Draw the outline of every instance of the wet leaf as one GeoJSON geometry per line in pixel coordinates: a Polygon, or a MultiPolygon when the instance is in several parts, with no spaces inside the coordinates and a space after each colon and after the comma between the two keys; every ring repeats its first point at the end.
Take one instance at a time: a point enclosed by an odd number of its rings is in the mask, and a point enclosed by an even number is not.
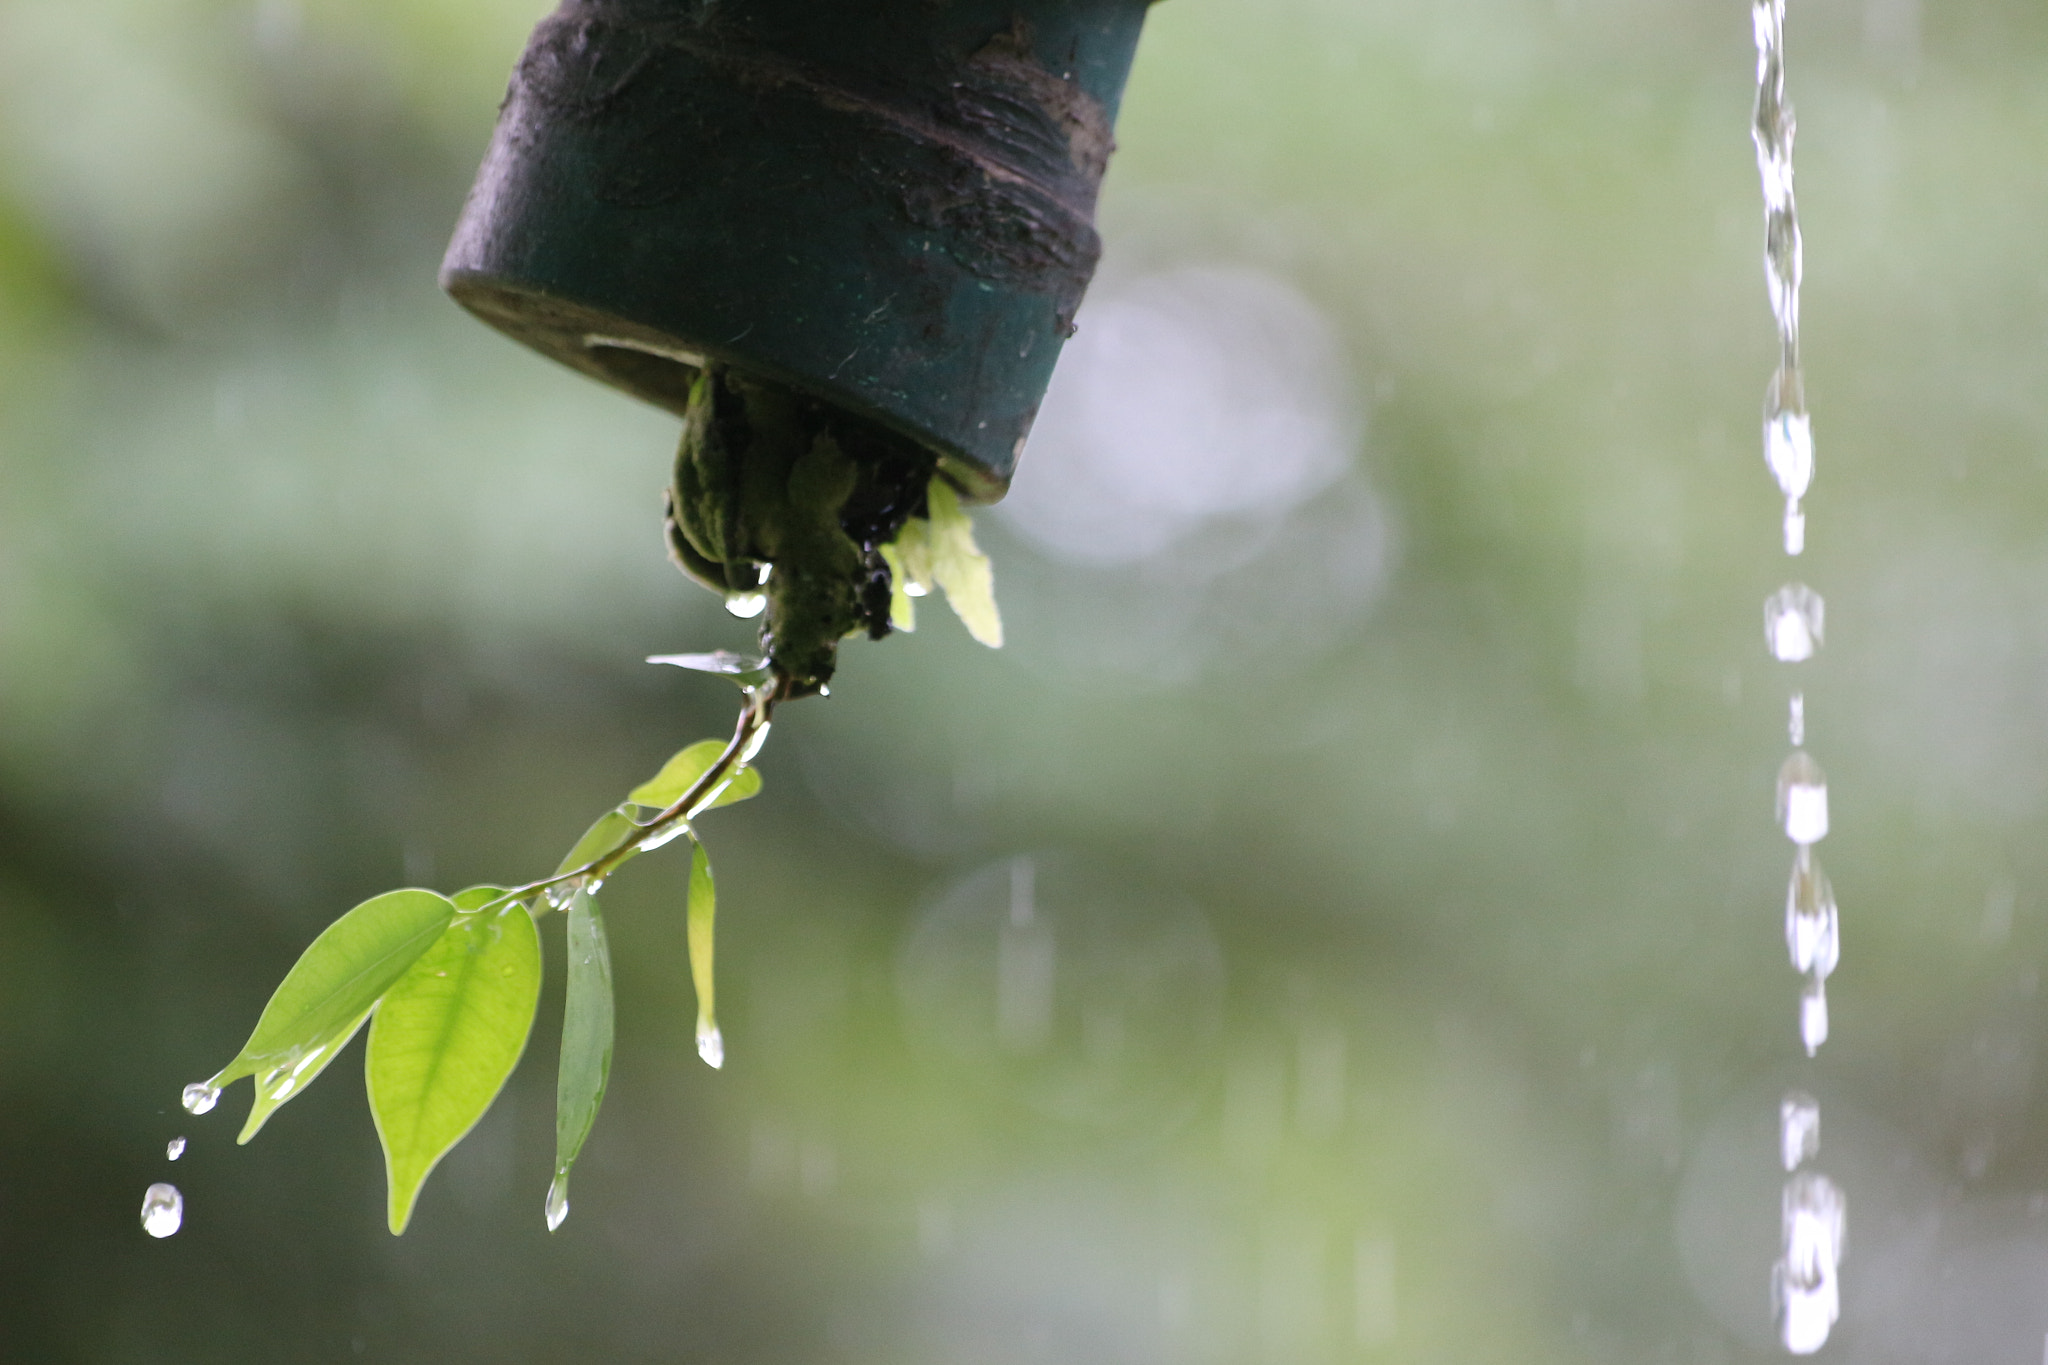
{"type": "Polygon", "coordinates": [[[555,1173],[547,1198],[547,1220],[550,1231],[558,1227],[566,1212],[569,1174],[595,1121],[606,1089],[613,1050],[614,1016],[612,973],[604,925],[596,898],[580,892],[571,900],[567,922],[567,976],[557,1093],[557,1153],[555,1173]]]}
{"type": "Polygon", "coordinates": [[[247,1143],[279,1107],[311,1084],[361,1026],[378,1000],[439,937],[456,914],[456,906],[446,898],[427,890],[409,889],[384,893],[355,907],[323,931],[303,953],[276,989],[239,1054],[207,1084],[217,1089],[247,1074],[257,1077],[255,1102],[237,1142],[247,1143]]]}
{"type": "Polygon", "coordinates": [[[617,849],[638,828],[624,811],[615,809],[601,817],[587,830],[561,862],[556,870],[557,874],[573,870],[617,849]]]}
{"type": "Polygon", "coordinates": [[[701,653],[649,656],[646,661],[727,677],[743,688],[754,688],[766,684],[772,676],[766,660],[755,656],[742,655],[731,651],[720,650],[707,653],[701,653]]]}
{"type": "Polygon", "coordinates": [[[371,1109],[386,1158],[390,1228],[395,1235],[405,1230],[423,1181],[438,1162],[481,1118],[517,1063],[532,1027],[541,981],[541,957],[534,922],[519,905],[509,905],[494,913],[460,916],[383,996],[371,1025],[366,1057],[366,1083],[371,1109]]]}
{"type": "Polygon", "coordinates": [[[715,1069],[723,1066],[723,1045],[715,1014],[715,935],[716,889],[707,851],[701,843],[693,839],[687,898],[687,937],[691,973],[698,1004],[696,1043],[701,1058],[715,1069]]]}
{"type": "MultiPolygon", "coordinates": [[[[627,800],[639,805],[664,809],[680,799],[711,766],[726,747],[724,740],[707,739],[688,746],[671,757],[657,775],[633,790],[627,800]]],[[[703,808],[708,809],[733,804],[757,794],[761,788],[760,774],[752,768],[740,768],[727,779],[716,797],[703,808]]]]}

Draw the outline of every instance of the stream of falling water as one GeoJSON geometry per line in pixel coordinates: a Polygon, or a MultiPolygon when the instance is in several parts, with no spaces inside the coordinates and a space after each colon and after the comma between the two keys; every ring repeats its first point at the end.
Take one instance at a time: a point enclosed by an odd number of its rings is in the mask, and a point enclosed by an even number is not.
{"type": "MultiPolygon", "coordinates": [[[[1802,555],[1806,539],[1803,501],[1813,476],[1813,444],[1800,367],[1798,316],[1803,254],[1793,188],[1794,117],[1784,95],[1784,0],[1753,0],[1753,20],[1758,59],[1753,129],[1765,211],[1765,275],[1780,342],[1779,365],[1767,389],[1763,433],[1766,461],[1784,496],[1783,541],[1787,556],[1802,555]]],[[[1791,1354],[1808,1355],[1824,1346],[1840,1312],[1839,1269],[1845,1234],[1845,1200],[1829,1177],[1810,1167],[1820,1153],[1820,1106],[1810,1095],[1792,1091],[1780,1105],[1780,1155],[1787,1177],[1781,1196],[1782,1253],[1771,1276],[1773,1304],[1783,1345],[1791,1354]]],[[[1777,818],[1796,849],[1787,892],[1785,934],[1792,966],[1802,977],[1797,1024],[1806,1055],[1812,1059],[1829,1034],[1825,982],[1839,961],[1839,923],[1833,891],[1813,849],[1829,831],[1826,776],[1805,748],[1807,722],[1803,691],[1794,688],[1788,700],[1788,738],[1793,750],[1777,779],[1777,818]]],[[[1764,619],[1767,648],[1777,661],[1797,665],[1811,659],[1824,641],[1824,599],[1804,583],[1789,582],[1765,600],[1764,619]]]]}

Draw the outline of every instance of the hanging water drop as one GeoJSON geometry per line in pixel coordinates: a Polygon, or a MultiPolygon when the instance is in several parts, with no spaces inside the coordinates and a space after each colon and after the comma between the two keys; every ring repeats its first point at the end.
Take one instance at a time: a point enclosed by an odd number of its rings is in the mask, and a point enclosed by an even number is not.
{"type": "Polygon", "coordinates": [[[767,598],[764,593],[731,593],[725,600],[726,609],[734,616],[743,619],[750,619],[760,616],[767,604],[767,598]]]}
{"type": "Polygon", "coordinates": [[[1777,782],[1777,815],[1787,835],[1796,845],[1807,846],[1819,842],[1829,831],[1829,819],[1826,779],[1818,764],[1803,749],[1794,752],[1781,767],[1777,782]]]}
{"type": "MultiPolygon", "coordinates": [[[[690,833],[690,826],[682,820],[677,820],[665,828],[647,837],[640,845],[641,852],[651,852],[664,846],[680,836],[690,833]]],[[[717,788],[707,794],[707,798],[702,804],[707,805],[721,793],[729,783],[721,783],[717,788]]]]}
{"type": "Polygon", "coordinates": [[[162,1239],[174,1234],[182,1227],[183,1201],[180,1191],[172,1184],[160,1182],[151,1184],[147,1189],[140,1213],[142,1227],[152,1237],[162,1239]]]}
{"type": "Polygon", "coordinates": [[[1845,1204],[1840,1191],[1824,1174],[1800,1172],[1787,1181],[1782,1198],[1783,1257],[1773,1278],[1778,1289],[1781,1341],[1792,1354],[1810,1355],[1824,1345],[1840,1312],[1838,1271],[1845,1240],[1845,1204]]]}
{"type": "Polygon", "coordinates": [[[772,724],[764,721],[755,729],[738,756],[737,765],[743,767],[751,763],[758,754],[765,743],[772,724]]]}
{"type": "Polygon", "coordinates": [[[1794,1171],[1806,1161],[1818,1155],[1820,1135],[1820,1113],[1818,1103],[1813,1097],[1800,1092],[1791,1092],[1780,1102],[1782,1166],[1788,1173],[1794,1171]]]}
{"type": "Polygon", "coordinates": [[[1829,1035],[1829,1013],[1824,984],[1818,978],[1809,978],[1802,987],[1799,1009],[1799,1022],[1802,1042],[1809,1057],[1813,1057],[1829,1035]]]}
{"type": "Polygon", "coordinates": [[[1805,722],[1803,693],[1795,691],[1789,699],[1788,714],[1788,737],[1792,745],[1796,748],[1803,745],[1805,740],[1805,722]]]}
{"type": "Polygon", "coordinates": [[[701,1060],[714,1069],[721,1069],[724,1061],[724,1050],[721,1030],[716,1026],[699,1025],[696,1035],[696,1045],[701,1060]]]}
{"type": "Polygon", "coordinates": [[[551,1233],[557,1230],[568,1217],[569,1205],[567,1194],[567,1171],[558,1171],[551,1182],[545,1201],[545,1216],[547,1228],[551,1233]]]}
{"type": "Polygon", "coordinates": [[[186,1150],[188,1140],[182,1136],[173,1138],[166,1146],[166,1160],[174,1162],[179,1160],[186,1150]]]}
{"type": "Polygon", "coordinates": [[[1825,603],[1821,595],[1802,583],[1794,582],[1782,587],[1764,602],[1764,617],[1766,640],[1773,657],[1782,662],[1799,662],[1811,658],[1823,640],[1825,603]]]}
{"type": "Polygon", "coordinates": [[[1796,858],[1787,891],[1785,934],[1792,967],[1801,973],[1823,981],[1833,973],[1839,961],[1839,915],[1830,882],[1809,847],[1802,847],[1796,858]]]}
{"type": "Polygon", "coordinates": [[[209,1111],[217,1104],[221,1090],[208,1082],[195,1082],[184,1087],[181,1096],[182,1108],[195,1115],[203,1115],[209,1111]]]}

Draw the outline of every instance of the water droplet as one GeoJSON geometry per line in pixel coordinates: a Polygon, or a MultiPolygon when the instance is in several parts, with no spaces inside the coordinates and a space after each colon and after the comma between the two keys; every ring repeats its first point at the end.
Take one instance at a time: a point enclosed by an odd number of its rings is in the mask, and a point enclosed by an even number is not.
{"type": "Polygon", "coordinates": [[[737,758],[737,765],[743,767],[751,764],[765,743],[772,725],[764,721],[754,732],[737,758]]]}
{"type": "Polygon", "coordinates": [[[913,579],[904,583],[904,591],[907,597],[919,598],[927,595],[929,588],[924,584],[913,579]]]}
{"type": "Polygon", "coordinates": [[[765,594],[757,593],[737,593],[728,595],[725,602],[726,608],[733,616],[743,619],[757,618],[764,610],[768,602],[765,594]]]}
{"type": "Polygon", "coordinates": [[[558,1230],[568,1215],[569,1205],[567,1194],[567,1184],[568,1176],[566,1171],[558,1171],[551,1182],[545,1201],[545,1216],[547,1228],[551,1232],[558,1230]]]}
{"type": "Polygon", "coordinates": [[[184,1087],[181,1097],[182,1108],[195,1115],[202,1115],[210,1111],[216,1104],[220,1095],[220,1089],[207,1082],[195,1082],[184,1087]]]}
{"type": "Polygon", "coordinates": [[[1814,450],[1810,418],[1805,408],[1802,379],[1797,369],[1779,368],[1767,390],[1764,438],[1766,462],[1788,503],[1788,521],[1811,486],[1814,470],[1814,450]]]}
{"type": "Polygon", "coordinates": [[[1789,1173],[1819,1153],[1820,1113],[1817,1101],[1802,1092],[1791,1092],[1782,1099],[1780,1108],[1782,1162],[1785,1170],[1789,1173]]]}
{"type": "Polygon", "coordinates": [[[175,1234],[182,1226],[183,1200],[180,1191],[172,1184],[159,1182],[150,1185],[146,1192],[141,1211],[141,1223],[145,1231],[153,1237],[161,1239],[175,1234]]]}
{"type": "Polygon", "coordinates": [[[696,1035],[696,1043],[699,1056],[706,1064],[715,1069],[721,1069],[724,1061],[724,1052],[722,1034],[719,1027],[700,1025],[696,1035]]]}
{"type": "Polygon", "coordinates": [[[1802,583],[1789,583],[1765,600],[1764,619],[1767,643],[1773,657],[1782,662],[1799,662],[1810,658],[1823,640],[1825,603],[1821,595],[1802,583]]]}
{"type": "Polygon", "coordinates": [[[1824,1175],[1804,1171],[1786,1181],[1782,1202],[1783,1256],[1773,1277],[1779,1301],[1781,1339],[1789,1352],[1802,1355],[1812,1354],[1824,1344],[1840,1312],[1838,1275],[1845,1237],[1845,1202],[1839,1189],[1824,1175]]]}
{"type": "Polygon", "coordinates": [[[1788,887],[1786,913],[1786,938],[1792,964],[1796,971],[1824,980],[1833,973],[1839,961],[1839,916],[1830,881],[1809,848],[1800,848],[1788,887]]]}
{"type": "Polygon", "coordinates": [[[187,1138],[180,1136],[171,1140],[166,1146],[166,1160],[176,1162],[184,1153],[187,1147],[187,1138]]]}
{"type": "Polygon", "coordinates": [[[1783,525],[1784,550],[1789,557],[1803,554],[1806,540],[1806,518],[1796,499],[1787,499],[1783,525]]]}
{"type": "Polygon", "coordinates": [[[1789,838],[1796,844],[1806,846],[1819,842],[1829,831],[1829,818],[1826,779],[1818,764],[1803,749],[1794,752],[1781,767],[1777,782],[1777,815],[1789,838]]]}
{"type": "Polygon", "coordinates": [[[1792,744],[1796,747],[1803,745],[1805,737],[1805,722],[1803,692],[1794,692],[1789,699],[1788,716],[1788,736],[1792,744]]]}
{"type": "Polygon", "coordinates": [[[1826,1040],[1829,1032],[1828,1006],[1823,983],[1818,978],[1809,978],[1802,987],[1799,1012],[1801,1037],[1808,1056],[1812,1057],[1826,1040]]]}
{"type": "MultiPolygon", "coordinates": [[[[640,845],[641,852],[650,852],[660,848],[677,838],[689,832],[690,826],[684,820],[676,820],[668,826],[644,840],[640,845]]],[[[714,799],[730,783],[721,783],[718,788],[707,794],[708,799],[714,799]]]]}

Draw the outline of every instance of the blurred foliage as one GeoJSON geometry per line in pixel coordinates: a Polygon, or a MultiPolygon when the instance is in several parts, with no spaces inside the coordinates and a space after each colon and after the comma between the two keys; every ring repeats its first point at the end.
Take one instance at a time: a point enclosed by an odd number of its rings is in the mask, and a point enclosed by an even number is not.
{"type": "MultiPolygon", "coordinates": [[[[723,1074],[695,1062],[679,859],[628,869],[607,892],[620,1025],[608,1110],[578,1165],[576,1217],[550,1239],[540,1217],[553,1142],[548,1069],[530,1067],[428,1186],[403,1242],[384,1232],[376,1140],[343,1068],[236,1150],[226,1114],[189,1120],[177,1090],[231,1050],[296,953],[342,909],[387,886],[539,874],[594,810],[685,740],[725,728],[724,686],[637,662],[654,651],[746,646],[747,631],[665,565],[657,520],[675,424],[505,344],[436,295],[434,266],[537,4],[0,0],[0,1157],[0,1355],[35,1361],[1761,1361],[1778,1196],[1770,1123],[1787,1083],[1822,1098],[1822,1161],[1850,1198],[1841,1356],[1867,1361],[2034,1358],[2048,1248],[2039,964],[2048,939],[2048,554],[2048,274],[2041,265],[2048,11],[2013,0],[1792,0],[1790,76],[1808,257],[1804,339],[1820,455],[1802,577],[1829,597],[1827,651],[1804,671],[1812,747],[1832,778],[1835,829],[1823,849],[1845,916],[1832,1043],[1804,1064],[1779,928],[1789,853],[1769,823],[1787,677],[1761,650],[1759,604],[1787,575],[1756,425],[1774,348],[1762,290],[1746,9],[1645,0],[1172,0],[1151,14],[1105,199],[1102,289],[1214,263],[1288,282],[1328,316],[1363,418],[1348,495],[1378,507],[1385,552],[1339,601],[1305,507],[1264,541],[1223,520],[1143,563],[1076,566],[986,516],[1010,644],[991,656],[950,621],[846,654],[833,694],[778,716],[767,798],[721,816],[723,1074]],[[153,1242],[135,1212],[179,1132],[185,1231],[153,1242]],[[1046,934],[1005,899],[1021,857],[1037,872],[1046,934]]],[[[549,925],[543,1021],[559,1017],[561,943],[549,925]]]]}

